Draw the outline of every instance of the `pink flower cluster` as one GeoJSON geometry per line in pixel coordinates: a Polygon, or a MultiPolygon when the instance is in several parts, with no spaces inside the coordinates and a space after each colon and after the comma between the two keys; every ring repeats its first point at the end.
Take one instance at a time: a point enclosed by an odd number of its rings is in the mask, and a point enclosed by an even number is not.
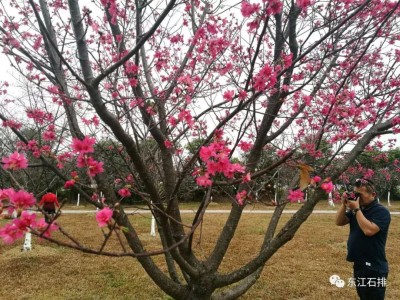
{"type": "MultiPolygon", "coordinates": [[[[299,189],[295,190],[290,190],[289,193],[288,200],[291,202],[300,202],[304,201],[304,193],[299,189]]],[[[332,181],[327,181],[325,178],[325,181],[319,186],[328,194],[333,191],[334,187],[332,181]]],[[[314,176],[311,180],[311,185],[314,185],[318,184],[321,180],[322,179],[318,176],[314,176]]]]}
{"type": "Polygon", "coordinates": [[[236,199],[239,205],[241,205],[241,206],[245,204],[245,202],[248,197],[246,189],[241,191],[236,194],[236,199]]]}
{"type": "Polygon", "coordinates": [[[227,178],[233,178],[236,172],[242,174],[246,171],[244,167],[238,163],[231,163],[229,159],[229,155],[231,151],[226,145],[225,141],[221,139],[216,141],[212,143],[208,146],[203,146],[200,151],[200,159],[206,164],[205,171],[196,170],[192,175],[201,175],[196,178],[197,184],[201,186],[211,186],[212,184],[211,176],[214,176],[218,174],[223,174],[227,178]]]}
{"type": "Polygon", "coordinates": [[[58,230],[58,226],[53,223],[49,226],[45,221],[43,217],[37,221],[36,220],[37,216],[26,211],[22,211],[20,218],[15,219],[11,222],[4,225],[0,230],[0,237],[5,244],[12,244],[17,240],[23,237],[26,232],[30,229],[34,230],[40,233],[45,237],[50,237],[52,231],[58,230]]]}
{"type": "Polygon", "coordinates": [[[118,193],[121,197],[127,197],[131,196],[131,193],[129,189],[127,188],[123,188],[119,190],[118,193]]]}
{"type": "Polygon", "coordinates": [[[273,87],[277,81],[276,76],[277,75],[271,66],[267,65],[265,65],[253,79],[253,86],[256,91],[261,92],[265,91],[265,90],[273,87]]]}
{"type": "Polygon", "coordinates": [[[66,181],[64,185],[64,188],[67,189],[72,188],[75,184],[75,180],[73,179],[66,181]]]}
{"type": "Polygon", "coordinates": [[[223,95],[223,99],[227,101],[227,102],[232,101],[235,94],[236,93],[232,90],[229,90],[225,91],[223,95]]]}
{"type": "Polygon", "coordinates": [[[296,0],[296,5],[303,10],[305,9],[312,4],[311,0],[296,0]]]}
{"type": "Polygon", "coordinates": [[[81,154],[90,153],[94,152],[94,150],[93,146],[95,143],[95,138],[91,138],[86,136],[83,140],[79,140],[78,138],[73,138],[72,141],[72,148],[73,152],[81,154]]]}
{"type": "Polygon", "coordinates": [[[80,168],[87,168],[87,174],[91,177],[93,177],[100,173],[104,172],[103,166],[104,162],[99,162],[95,160],[90,156],[84,155],[79,155],[77,161],[77,166],[80,168]]]}
{"type": "Polygon", "coordinates": [[[9,206],[8,211],[10,215],[16,210],[20,212],[25,209],[27,209],[31,207],[36,203],[36,199],[34,197],[32,193],[29,193],[23,190],[15,191],[14,189],[10,188],[8,189],[0,189],[0,206],[3,206],[1,201],[7,201],[9,206]]]}
{"type": "Polygon", "coordinates": [[[299,202],[304,201],[304,193],[299,189],[295,190],[290,190],[289,193],[288,200],[291,202],[299,202]]]}
{"type": "Polygon", "coordinates": [[[47,130],[43,133],[43,140],[48,141],[54,141],[56,138],[55,127],[52,123],[51,125],[49,125],[47,130]]]}
{"type": "Polygon", "coordinates": [[[96,215],[96,221],[98,222],[98,226],[101,227],[103,227],[107,225],[111,219],[113,214],[113,210],[108,207],[105,207],[97,212],[96,215]]]}
{"type": "Polygon", "coordinates": [[[327,193],[328,193],[329,195],[330,191],[331,193],[334,187],[332,182],[330,181],[328,182],[324,182],[321,184],[321,188],[327,193]]]}
{"type": "Polygon", "coordinates": [[[181,110],[179,114],[178,115],[178,119],[181,121],[185,121],[191,129],[193,127],[194,121],[191,114],[189,110],[181,110]]]}
{"type": "Polygon", "coordinates": [[[3,120],[2,126],[5,127],[14,128],[18,130],[22,127],[22,124],[19,122],[12,120],[5,120],[4,122],[3,120]]]}
{"type": "Polygon", "coordinates": [[[244,17],[248,17],[252,15],[253,13],[257,13],[260,9],[260,4],[251,4],[247,1],[243,1],[241,4],[241,12],[244,17]]]}
{"type": "MultiPolygon", "coordinates": [[[[282,12],[283,4],[280,0],[269,0],[268,2],[267,15],[274,15],[278,14],[282,12]]],[[[263,0],[263,2],[266,2],[266,0],[263,0]]]]}
{"type": "Polygon", "coordinates": [[[29,109],[26,111],[28,118],[29,118],[33,119],[35,122],[41,125],[42,125],[46,122],[50,122],[54,121],[54,118],[52,114],[41,110],[39,109],[29,109]]]}
{"type": "Polygon", "coordinates": [[[97,127],[99,126],[100,122],[99,118],[97,116],[93,116],[91,119],[87,119],[82,117],[82,121],[85,125],[89,125],[93,124],[96,128],[97,127]]]}
{"type": "Polygon", "coordinates": [[[241,150],[245,152],[249,151],[252,148],[253,144],[254,143],[244,141],[240,141],[238,145],[241,150]]]}
{"type": "Polygon", "coordinates": [[[3,157],[2,160],[3,165],[4,163],[4,169],[16,170],[28,168],[28,161],[23,154],[17,153],[19,152],[14,152],[14,153],[7,157],[3,157]]]}
{"type": "Polygon", "coordinates": [[[89,176],[93,177],[98,174],[104,172],[103,166],[103,162],[99,162],[94,159],[87,154],[94,152],[94,148],[93,146],[95,143],[95,138],[91,138],[86,136],[82,141],[76,138],[73,138],[72,143],[72,148],[73,152],[78,153],[77,164],[78,168],[87,168],[87,172],[89,176]]]}
{"type": "Polygon", "coordinates": [[[18,190],[20,191],[15,192],[11,195],[10,202],[10,203],[14,209],[16,209],[20,211],[24,209],[26,209],[33,206],[36,202],[36,200],[32,193],[29,193],[23,190],[18,190]]]}

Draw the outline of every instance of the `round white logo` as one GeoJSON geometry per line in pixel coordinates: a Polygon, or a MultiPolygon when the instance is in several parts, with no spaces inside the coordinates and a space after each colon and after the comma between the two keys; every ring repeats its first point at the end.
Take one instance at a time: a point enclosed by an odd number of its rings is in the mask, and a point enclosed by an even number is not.
{"type": "Polygon", "coordinates": [[[334,274],[335,275],[330,276],[329,280],[332,286],[333,285],[334,285],[339,288],[343,288],[345,285],[345,281],[341,279],[338,275],[334,274]]]}

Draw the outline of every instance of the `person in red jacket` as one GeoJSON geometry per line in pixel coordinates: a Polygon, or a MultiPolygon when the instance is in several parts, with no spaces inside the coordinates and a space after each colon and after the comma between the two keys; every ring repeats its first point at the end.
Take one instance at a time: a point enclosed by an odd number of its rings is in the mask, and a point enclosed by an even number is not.
{"type": "Polygon", "coordinates": [[[46,223],[51,223],[51,221],[55,214],[56,210],[56,205],[58,208],[60,207],[56,194],[53,193],[49,191],[47,193],[43,195],[39,203],[39,204],[46,213],[45,215],[45,219],[46,223]]]}

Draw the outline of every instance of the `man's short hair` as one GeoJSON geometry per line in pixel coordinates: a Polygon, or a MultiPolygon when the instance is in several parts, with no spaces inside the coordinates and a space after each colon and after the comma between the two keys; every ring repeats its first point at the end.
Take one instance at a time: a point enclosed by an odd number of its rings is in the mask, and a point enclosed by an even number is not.
{"type": "Polygon", "coordinates": [[[354,186],[357,187],[365,187],[367,192],[373,194],[371,193],[376,193],[375,185],[374,184],[372,180],[364,178],[358,178],[360,179],[356,179],[354,186]]]}

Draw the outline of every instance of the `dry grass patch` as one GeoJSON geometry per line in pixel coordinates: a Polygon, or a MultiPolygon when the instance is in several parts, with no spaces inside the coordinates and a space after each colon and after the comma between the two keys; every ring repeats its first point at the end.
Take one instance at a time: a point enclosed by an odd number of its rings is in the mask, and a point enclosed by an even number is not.
{"type": "MultiPolygon", "coordinates": [[[[113,258],[86,254],[41,241],[34,237],[32,252],[21,252],[22,242],[11,246],[0,245],[0,278],[2,285],[0,292],[0,299],[159,299],[171,299],[156,287],[141,268],[139,263],[133,258],[113,258]]],[[[341,289],[330,285],[329,278],[332,274],[336,274],[346,281],[351,277],[352,265],[345,261],[348,229],[334,226],[334,215],[313,214],[301,228],[295,238],[283,247],[268,261],[260,279],[242,299],[308,299],[357,299],[355,289],[347,286],[341,289]]],[[[224,272],[228,272],[247,262],[254,256],[262,242],[264,231],[268,225],[270,215],[243,215],[236,235],[221,267],[224,272]]],[[[99,248],[101,244],[102,234],[95,221],[93,213],[86,215],[64,215],[59,220],[62,225],[86,244],[99,248]]],[[[391,268],[388,283],[387,299],[400,299],[400,263],[397,258],[400,235],[399,216],[393,216],[387,248],[387,253],[391,268]]],[[[205,257],[211,251],[228,215],[209,214],[205,216],[202,230],[197,232],[194,241],[195,253],[200,257],[205,257]]],[[[150,219],[146,217],[131,216],[133,222],[137,227],[147,249],[156,249],[160,244],[150,235],[150,219]]],[[[117,238],[112,238],[110,247],[120,247],[117,238]]],[[[286,221],[291,215],[284,215],[281,221],[286,221]]],[[[162,257],[157,257],[158,264],[162,264],[162,257]]],[[[193,216],[184,215],[186,222],[193,216]]]]}

